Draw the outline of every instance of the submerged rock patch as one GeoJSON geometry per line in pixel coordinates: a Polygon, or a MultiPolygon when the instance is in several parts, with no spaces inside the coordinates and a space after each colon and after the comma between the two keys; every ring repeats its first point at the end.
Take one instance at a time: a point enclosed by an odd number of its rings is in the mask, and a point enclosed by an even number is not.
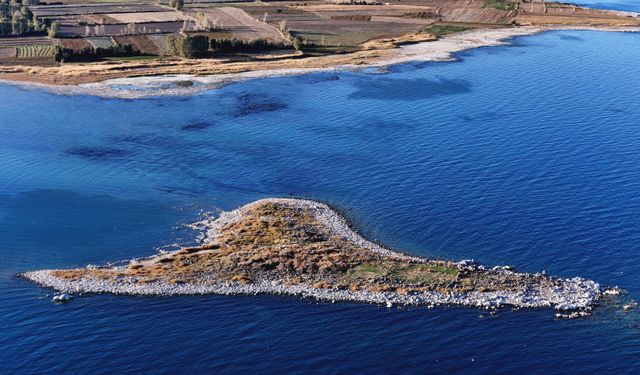
{"type": "Polygon", "coordinates": [[[254,95],[248,94],[244,94],[238,97],[239,107],[235,114],[238,116],[244,116],[261,113],[268,112],[272,112],[288,108],[286,104],[274,101],[262,100],[254,95]]]}
{"type": "Polygon", "coordinates": [[[206,129],[212,126],[214,124],[209,123],[199,122],[195,123],[192,123],[183,125],[181,128],[184,131],[197,131],[206,129]]]}
{"type": "Polygon", "coordinates": [[[322,83],[327,82],[336,81],[340,80],[340,79],[339,75],[335,74],[327,74],[318,73],[314,74],[308,76],[310,77],[305,77],[305,83],[310,84],[322,83]]]}
{"type": "Polygon", "coordinates": [[[106,147],[75,147],[67,150],[66,153],[70,155],[82,157],[88,159],[103,159],[126,156],[129,152],[125,150],[116,148],[106,147]]]}
{"type": "Polygon", "coordinates": [[[395,79],[383,77],[373,77],[371,80],[358,83],[356,85],[357,90],[349,95],[349,98],[356,99],[376,99],[408,101],[416,101],[441,96],[467,93],[471,91],[472,84],[469,81],[460,79],[444,79],[444,78],[432,80],[428,79],[395,79]]]}

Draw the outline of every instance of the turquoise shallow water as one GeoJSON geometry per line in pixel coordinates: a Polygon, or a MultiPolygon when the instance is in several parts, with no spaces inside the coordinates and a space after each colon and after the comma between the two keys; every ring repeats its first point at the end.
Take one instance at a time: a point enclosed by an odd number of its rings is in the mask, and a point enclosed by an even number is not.
{"type": "Polygon", "coordinates": [[[405,252],[455,259],[472,258],[487,264],[510,264],[527,271],[543,270],[564,277],[579,275],[628,289],[628,300],[640,295],[638,252],[640,248],[640,55],[638,34],[565,31],[515,39],[511,46],[483,48],[459,54],[457,62],[408,64],[392,67],[388,73],[362,72],[324,73],[249,81],[191,97],[172,97],[137,100],[102,99],[88,96],[61,96],[9,86],[0,86],[0,328],[0,362],[7,373],[68,372],[98,373],[146,371],[155,373],[198,372],[398,372],[543,373],[637,373],[640,369],[640,320],[637,312],[624,313],[608,301],[589,319],[555,321],[551,310],[502,311],[494,317],[475,309],[393,309],[359,304],[331,304],[271,296],[149,298],[86,296],[65,305],[53,305],[47,291],[15,276],[18,271],[97,264],[151,254],[160,246],[189,242],[193,236],[180,225],[198,218],[202,211],[233,208],[264,196],[297,196],[326,201],[344,212],[366,235],[405,252]]]}

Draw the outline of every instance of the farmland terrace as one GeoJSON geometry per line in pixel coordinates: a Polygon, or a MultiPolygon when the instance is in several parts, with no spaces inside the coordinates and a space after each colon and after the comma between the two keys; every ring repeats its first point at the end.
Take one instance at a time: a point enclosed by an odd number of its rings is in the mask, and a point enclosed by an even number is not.
{"type": "Polygon", "coordinates": [[[55,3],[34,5],[29,8],[36,22],[25,24],[24,30],[10,30],[0,37],[0,78],[60,84],[73,84],[99,81],[111,78],[179,73],[206,74],[266,69],[269,65],[261,62],[276,59],[281,67],[322,67],[337,64],[360,64],[387,54],[398,45],[436,40],[444,35],[472,29],[508,28],[527,26],[546,28],[569,27],[640,27],[639,14],[582,8],[574,5],[531,0],[391,0],[387,2],[365,1],[278,1],[260,2],[246,1],[196,0],[97,2],[93,0],[63,0],[55,3]],[[68,64],[82,62],[85,70],[68,64]],[[28,50],[20,49],[24,45],[35,46],[28,50]],[[90,69],[91,64],[105,69],[90,69]],[[220,67],[230,63],[228,70],[220,67]]]}

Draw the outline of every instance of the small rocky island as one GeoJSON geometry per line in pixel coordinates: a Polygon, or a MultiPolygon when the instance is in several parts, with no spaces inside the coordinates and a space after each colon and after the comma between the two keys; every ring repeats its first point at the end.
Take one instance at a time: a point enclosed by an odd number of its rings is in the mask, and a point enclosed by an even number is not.
{"type": "Polygon", "coordinates": [[[427,259],[398,253],[366,240],[352,229],[346,220],[325,204],[302,199],[263,199],[229,212],[222,213],[218,218],[205,220],[194,225],[202,234],[202,246],[183,248],[174,252],[133,260],[122,266],[26,272],[23,277],[65,293],[105,293],[139,295],[232,294],[255,294],[264,293],[301,296],[331,301],[354,301],[392,305],[459,305],[493,309],[508,306],[516,308],[554,308],[558,317],[576,317],[588,315],[603,294],[598,283],[581,278],[563,279],[548,276],[544,273],[518,273],[507,267],[488,268],[470,261],[457,262],[427,259]]]}

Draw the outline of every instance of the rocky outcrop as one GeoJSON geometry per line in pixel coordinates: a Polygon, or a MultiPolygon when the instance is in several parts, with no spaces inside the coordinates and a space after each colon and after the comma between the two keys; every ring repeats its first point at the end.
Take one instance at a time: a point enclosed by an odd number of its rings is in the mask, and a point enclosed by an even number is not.
{"type": "Polygon", "coordinates": [[[488,268],[468,260],[457,262],[427,259],[394,252],[367,240],[354,231],[343,218],[325,204],[301,199],[264,199],[222,214],[217,218],[196,223],[192,226],[202,232],[202,246],[181,249],[172,253],[131,261],[126,266],[26,272],[23,276],[40,284],[66,293],[102,293],[146,295],[219,294],[249,294],[266,293],[295,295],[333,301],[355,301],[395,305],[462,305],[493,309],[508,306],[521,308],[546,307],[554,308],[560,316],[574,317],[587,315],[597,303],[602,294],[598,283],[580,278],[566,279],[551,277],[543,273],[519,273],[508,267],[488,268]]]}

